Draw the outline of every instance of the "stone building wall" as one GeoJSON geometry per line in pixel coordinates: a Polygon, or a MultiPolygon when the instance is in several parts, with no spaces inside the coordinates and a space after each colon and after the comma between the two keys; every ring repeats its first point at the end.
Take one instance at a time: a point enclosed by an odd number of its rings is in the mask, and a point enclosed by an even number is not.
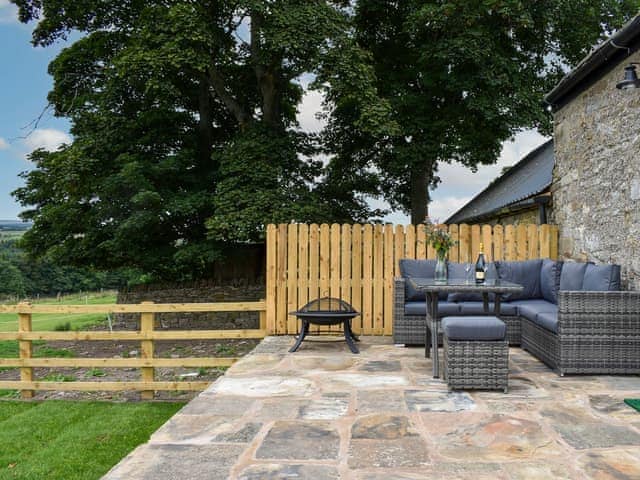
{"type": "Polygon", "coordinates": [[[498,225],[506,226],[508,225],[531,224],[539,224],[539,211],[537,205],[534,208],[502,215],[490,220],[486,222],[479,222],[483,224],[498,225]]]}
{"type": "MultiPolygon", "coordinates": [[[[145,301],[152,301],[156,303],[204,303],[257,301],[265,298],[265,284],[248,284],[220,285],[208,283],[197,283],[199,284],[181,285],[145,286],[119,292],[117,300],[118,304],[136,304],[145,301]]],[[[159,328],[186,329],[251,329],[259,327],[259,317],[257,312],[190,312],[185,313],[168,313],[156,314],[156,323],[159,328]]],[[[121,328],[130,329],[137,329],[139,324],[139,314],[115,314],[115,320],[121,328]]]]}
{"type": "Polygon", "coordinates": [[[623,281],[626,287],[640,291],[640,89],[618,90],[615,85],[623,78],[623,69],[630,62],[640,62],[640,52],[636,52],[556,112],[554,120],[555,163],[552,191],[554,202],[554,210],[551,220],[560,226],[560,254],[566,258],[599,263],[616,263],[622,266],[623,281]]]}

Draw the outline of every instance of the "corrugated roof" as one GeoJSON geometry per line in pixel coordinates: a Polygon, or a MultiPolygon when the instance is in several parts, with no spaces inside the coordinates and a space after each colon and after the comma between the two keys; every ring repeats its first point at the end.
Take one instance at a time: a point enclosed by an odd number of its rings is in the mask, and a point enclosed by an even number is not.
{"type": "Polygon", "coordinates": [[[520,202],[542,192],[551,185],[554,161],[553,139],[549,141],[532,151],[506,172],[495,180],[486,188],[449,218],[445,223],[462,223],[471,221],[477,218],[489,215],[503,208],[520,202]]]}

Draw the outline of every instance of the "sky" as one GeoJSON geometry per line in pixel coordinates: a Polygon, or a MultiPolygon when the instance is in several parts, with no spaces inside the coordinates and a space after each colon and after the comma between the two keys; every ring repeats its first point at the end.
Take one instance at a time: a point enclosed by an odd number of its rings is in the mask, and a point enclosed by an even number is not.
{"type": "MultiPolygon", "coordinates": [[[[0,0],[0,121],[0,219],[9,220],[17,218],[21,208],[13,198],[11,192],[24,184],[18,173],[34,168],[27,158],[28,153],[37,148],[56,149],[61,144],[70,142],[69,122],[64,119],[56,118],[47,109],[35,128],[33,124],[47,106],[47,94],[52,86],[52,80],[47,71],[48,64],[65,45],[63,41],[47,48],[35,47],[30,44],[32,25],[19,24],[15,7],[6,0],[0,0]]],[[[430,216],[433,220],[444,221],[489,184],[505,166],[511,166],[547,139],[533,131],[525,131],[518,134],[511,140],[504,143],[501,155],[497,163],[490,166],[482,166],[474,173],[457,163],[440,165],[438,174],[443,180],[436,190],[431,193],[430,216]]],[[[309,131],[319,131],[323,124],[316,117],[321,108],[322,96],[316,92],[308,92],[299,108],[298,119],[303,129],[309,131]]],[[[398,224],[409,224],[409,218],[401,212],[392,212],[383,219],[398,224]]],[[[372,204],[377,207],[388,208],[382,201],[372,200],[372,204]]]]}

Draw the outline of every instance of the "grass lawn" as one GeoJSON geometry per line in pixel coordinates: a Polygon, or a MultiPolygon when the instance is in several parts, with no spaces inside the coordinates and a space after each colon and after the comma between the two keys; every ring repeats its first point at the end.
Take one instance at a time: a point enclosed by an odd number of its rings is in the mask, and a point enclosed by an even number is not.
{"type": "MultiPolygon", "coordinates": [[[[50,331],[69,322],[71,329],[78,330],[82,329],[100,322],[106,319],[106,314],[34,314],[32,320],[33,326],[33,330],[50,331]]],[[[87,295],[71,295],[63,297],[61,301],[54,299],[45,299],[32,303],[43,304],[61,305],[78,304],[115,304],[116,300],[116,295],[112,291],[104,294],[95,293],[87,295]]],[[[16,331],[18,324],[17,314],[0,313],[0,331],[16,331]]]]}
{"type": "Polygon", "coordinates": [[[158,402],[136,403],[81,402],[63,401],[27,402],[0,401],[0,480],[9,479],[91,480],[99,478],[137,446],[147,441],[150,435],[182,407],[184,403],[164,403],[158,402]]]}

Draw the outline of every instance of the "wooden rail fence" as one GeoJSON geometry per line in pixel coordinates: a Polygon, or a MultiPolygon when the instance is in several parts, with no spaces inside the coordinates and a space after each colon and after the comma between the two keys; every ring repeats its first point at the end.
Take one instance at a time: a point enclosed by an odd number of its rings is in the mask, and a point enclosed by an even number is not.
{"type": "MultiPolygon", "coordinates": [[[[426,243],[424,229],[420,226],[404,226],[360,224],[330,225],[282,224],[267,226],[266,294],[267,332],[278,334],[296,334],[299,326],[296,317],[288,314],[311,300],[323,296],[340,297],[353,305],[362,314],[354,320],[353,327],[356,333],[374,335],[388,335],[392,333],[392,279],[399,274],[398,260],[404,258],[435,258],[435,251],[426,243]]],[[[461,225],[447,225],[449,231],[459,244],[450,251],[449,260],[456,262],[471,262],[477,258],[480,243],[484,243],[484,252],[488,260],[523,260],[535,258],[558,258],[558,228],[553,225],[461,225]]]]}
{"type": "Polygon", "coordinates": [[[159,304],[145,302],[138,304],[98,305],[33,305],[26,303],[15,305],[0,305],[0,313],[16,313],[18,317],[18,332],[0,332],[0,340],[17,340],[19,344],[19,358],[0,358],[0,367],[20,367],[20,381],[0,381],[0,389],[19,389],[23,398],[32,398],[36,390],[77,391],[110,391],[141,390],[143,399],[152,399],[156,390],[204,390],[211,382],[195,381],[155,381],[154,367],[227,367],[233,364],[238,358],[193,357],[189,358],[154,358],[154,341],[161,340],[245,339],[250,338],[263,338],[266,334],[266,302],[159,304]],[[32,331],[32,315],[36,313],[76,314],[81,313],[140,313],[140,331],[32,331]],[[32,358],[32,343],[36,340],[96,341],[100,340],[141,341],[140,358],[32,358]],[[169,312],[227,312],[232,311],[258,311],[260,315],[260,329],[234,330],[155,330],[155,314],[169,312]],[[37,381],[32,370],[39,367],[136,368],[141,368],[141,380],[136,382],[109,382],[105,381],[69,382],[37,381]]]}

